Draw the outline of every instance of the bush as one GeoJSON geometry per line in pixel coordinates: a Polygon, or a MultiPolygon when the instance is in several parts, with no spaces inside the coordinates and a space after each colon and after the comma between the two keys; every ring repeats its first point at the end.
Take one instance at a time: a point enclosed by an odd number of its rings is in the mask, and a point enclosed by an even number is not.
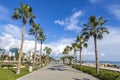
{"type": "Polygon", "coordinates": [[[96,71],[95,68],[84,66],[83,65],[81,70],[79,65],[75,65],[77,66],[73,67],[84,72],[92,75],[100,79],[101,80],[120,80],[120,73],[118,72],[105,70],[100,69],[99,75],[96,75],[96,71]]]}

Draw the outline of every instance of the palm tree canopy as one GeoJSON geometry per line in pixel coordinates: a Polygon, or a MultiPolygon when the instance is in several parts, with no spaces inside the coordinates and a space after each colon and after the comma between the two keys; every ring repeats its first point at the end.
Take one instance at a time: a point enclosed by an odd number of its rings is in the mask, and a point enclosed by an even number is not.
{"type": "Polygon", "coordinates": [[[88,44],[87,46],[86,40],[84,35],[79,35],[81,36],[77,36],[76,40],[77,44],[77,47],[82,49],[82,46],[86,48],[87,48],[88,44]]]}
{"type": "Polygon", "coordinates": [[[48,47],[46,47],[45,46],[44,51],[46,51],[46,54],[49,55],[51,53],[52,49],[48,47]]]}
{"type": "Polygon", "coordinates": [[[102,25],[104,24],[108,21],[106,19],[105,21],[103,17],[99,17],[98,20],[95,16],[91,16],[89,19],[89,22],[88,23],[83,25],[84,27],[82,31],[83,31],[83,34],[81,35],[85,35],[85,39],[88,40],[89,38],[89,36],[93,36],[97,38],[98,39],[102,39],[103,37],[103,33],[106,32],[104,33],[109,33],[108,29],[102,25]]]}
{"type": "Polygon", "coordinates": [[[73,59],[75,58],[71,55],[70,57],[70,55],[66,57],[69,59],[73,59]]]}
{"type": "Polygon", "coordinates": [[[39,28],[39,32],[37,33],[39,33],[38,40],[42,43],[45,41],[46,37],[45,33],[44,35],[44,30],[41,28],[39,28]]]}
{"type": "Polygon", "coordinates": [[[17,19],[22,19],[23,24],[26,24],[27,21],[25,20],[28,18],[30,18],[34,16],[32,13],[32,7],[31,7],[27,4],[22,4],[21,2],[21,7],[19,8],[15,8],[14,10],[14,14],[12,15],[12,19],[19,20],[17,19]]]}
{"type": "Polygon", "coordinates": [[[29,31],[29,35],[36,35],[38,32],[39,28],[39,24],[33,24],[33,26],[29,31]]]}
{"type": "Polygon", "coordinates": [[[63,54],[65,55],[69,53],[68,52],[66,48],[65,48],[62,53],[63,54]]]}
{"type": "Polygon", "coordinates": [[[68,46],[66,46],[67,51],[71,51],[72,49],[72,47],[68,46]]]}
{"type": "Polygon", "coordinates": [[[72,43],[72,48],[74,48],[76,50],[78,48],[78,44],[76,43],[72,43]]]}
{"type": "Polygon", "coordinates": [[[33,19],[37,17],[36,16],[32,16],[29,21],[30,25],[32,25],[32,27],[35,23],[33,19]]]}
{"type": "Polygon", "coordinates": [[[66,46],[63,51],[63,54],[68,54],[72,49],[72,47],[68,46],[66,46]]]}

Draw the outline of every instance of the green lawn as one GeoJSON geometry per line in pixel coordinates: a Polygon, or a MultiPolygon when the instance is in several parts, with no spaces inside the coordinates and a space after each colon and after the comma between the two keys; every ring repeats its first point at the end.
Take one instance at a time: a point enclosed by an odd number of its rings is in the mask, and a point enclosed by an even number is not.
{"type": "Polygon", "coordinates": [[[15,73],[16,69],[10,69],[12,70],[8,69],[0,69],[0,80],[15,80],[20,77],[24,75],[29,73],[28,68],[29,67],[26,67],[21,69],[21,74],[17,75],[15,73]]]}

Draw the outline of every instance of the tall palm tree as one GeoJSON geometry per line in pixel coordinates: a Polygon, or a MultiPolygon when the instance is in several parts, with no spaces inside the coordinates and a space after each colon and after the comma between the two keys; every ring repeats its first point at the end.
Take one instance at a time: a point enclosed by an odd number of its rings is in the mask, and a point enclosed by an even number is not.
{"type": "Polygon", "coordinates": [[[82,48],[83,46],[87,48],[87,44],[85,40],[83,35],[79,35],[81,36],[77,36],[76,41],[78,45],[78,47],[80,50],[80,68],[82,68],[82,48]]]}
{"type": "Polygon", "coordinates": [[[32,13],[32,7],[28,6],[30,5],[25,4],[21,4],[20,8],[16,8],[15,7],[14,12],[12,16],[12,19],[16,20],[20,20],[18,19],[22,20],[23,25],[22,28],[21,41],[20,51],[17,65],[17,69],[16,74],[20,74],[20,71],[21,59],[23,48],[24,38],[24,34],[25,26],[27,22],[27,20],[34,16],[32,13]]]}
{"type": "MultiPolygon", "coordinates": [[[[52,50],[52,49],[46,46],[44,49],[44,50],[46,53],[46,54],[47,60],[49,56],[52,50]]],[[[48,64],[48,59],[47,62],[48,64]]]]}
{"type": "Polygon", "coordinates": [[[103,37],[103,33],[106,32],[104,33],[109,33],[108,29],[103,26],[107,21],[106,19],[105,21],[103,17],[99,17],[98,19],[94,16],[90,16],[89,21],[87,24],[84,24],[84,27],[82,31],[83,31],[83,35],[84,35],[87,37],[84,39],[88,40],[89,38],[89,37],[93,36],[94,40],[95,53],[96,63],[96,74],[99,74],[99,67],[98,64],[99,66],[98,59],[98,54],[97,43],[97,39],[102,39],[103,37]]]}
{"type": "Polygon", "coordinates": [[[35,64],[36,60],[35,62],[36,58],[36,50],[37,46],[38,34],[39,28],[39,24],[33,24],[33,26],[29,31],[29,35],[35,35],[35,45],[34,52],[33,56],[34,54],[33,61],[33,70],[35,68],[35,64]]]}
{"type": "Polygon", "coordinates": [[[78,47],[77,43],[72,43],[72,47],[74,50],[74,67],[76,63],[76,52],[78,47]]]}
{"type": "Polygon", "coordinates": [[[45,36],[44,31],[41,27],[39,30],[39,34],[38,39],[40,42],[40,59],[39,60],[41,65],[41,59],[42,49],[42,45],[46,38],[46,34],[45,36]]]}

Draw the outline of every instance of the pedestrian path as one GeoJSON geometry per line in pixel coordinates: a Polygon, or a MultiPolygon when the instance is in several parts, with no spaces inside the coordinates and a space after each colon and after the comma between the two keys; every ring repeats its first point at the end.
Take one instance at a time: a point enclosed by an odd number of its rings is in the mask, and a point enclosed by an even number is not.
{"type": "Polygon", "coordinates": [[[77,70],[72,68],[68,66],[66,66],[62,64],[57,64],[53,63],[55,64],[51,64],[43,68],[33,72],[29,74],[18,79],[16,80],[100,80],[92,76],[77,70]]]}

